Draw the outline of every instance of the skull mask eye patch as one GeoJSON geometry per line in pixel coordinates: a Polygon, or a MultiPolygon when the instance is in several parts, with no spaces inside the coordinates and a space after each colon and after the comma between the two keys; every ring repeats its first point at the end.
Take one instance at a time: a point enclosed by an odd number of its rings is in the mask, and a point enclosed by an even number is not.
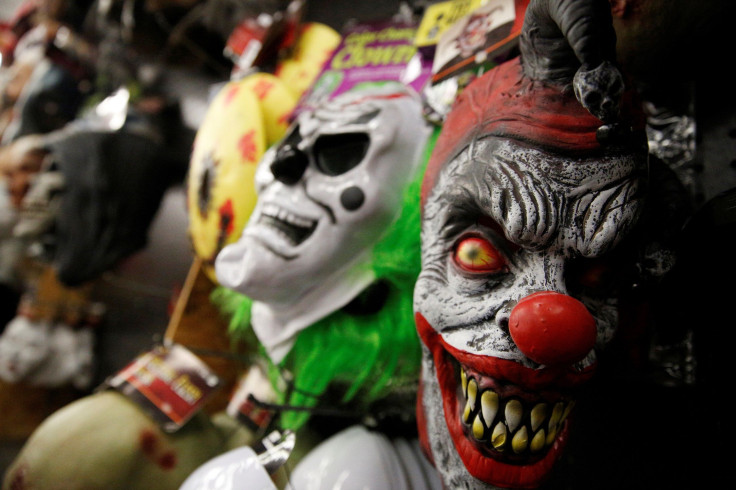
{"type": "Polygon", "coordinates": [[[362,161],[366,154],[370,143],[370,139],[367,133],[344,133],[340,134],[323,135],[318,138],[314,145],[314,153],[316,165],[319,171],[329,176],[335,176],[343,174],[355,167],[362,161]]]}
{"type": "Polygon", "coordinates": [[[305,171],[309,161],[307,155],[302,152],[297,148],[301,138],[298,125],[293,127],[289,134],[284,140],[277,152],[276,157],[270,168],[272,173],[276,179],[288,185],[294,185],[300,180],[305,171]]]}

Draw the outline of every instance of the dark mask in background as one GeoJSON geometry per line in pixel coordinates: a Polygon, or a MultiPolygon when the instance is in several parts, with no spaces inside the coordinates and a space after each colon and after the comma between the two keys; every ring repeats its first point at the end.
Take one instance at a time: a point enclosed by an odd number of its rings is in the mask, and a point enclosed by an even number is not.
{"type": "Polygon", "coordinates": [[[57,218],[51,257],[61,282],[72,287],[93,279],[113,267],[121,260],[146,246],[148,230],[174,174],[160,144],[148,137],[122,130],[114,132],[79,131],[51,144],[53,158],[64,175],[66,184],[60,212],[57,218]]]}

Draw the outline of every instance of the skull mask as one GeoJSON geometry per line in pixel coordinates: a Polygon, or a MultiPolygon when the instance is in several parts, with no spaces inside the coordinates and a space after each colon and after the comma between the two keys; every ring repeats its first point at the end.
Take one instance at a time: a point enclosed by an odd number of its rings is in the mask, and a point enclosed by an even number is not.
{"type": "Polygon", "coordinates": [[[217,256],[215,268],[219,283],[253,298],[252,319],[254,331],[277,363],[288,351],[297,332],[346,304],[374,280],[370,264],[372,248],[399,213],[405,187],[415,175],[428,133],[418,96],[405,87],[391,83],[384,85],[359,88],[339,96],[314,110],[300,114],[285,138],[265,154],[256,173],[256,188],[260,197],[239,241],[224,248],[217,256]]]}
{"type": "Polygon", "coordinates": [[[641,211],[646,167],[646,145],[642,132],[629,134],[615,143],[599,143],[613,129],[589,113],[567,91],[529,79],[519,59],[503,64],[469,85],[448,116],[425,175],[422,227],[422,271],[416,284],[414,300],[417,326],[423,345],[422,386],[419,413],[420,439],[436,465],[447,488],[534,488],[548,477],[568,438],[567,418],[575,402],[576,391],[591,378],[597,364],[595,352],[613,338],[618,322],[616,294],[598,273],[636,223],[641,211]]]}

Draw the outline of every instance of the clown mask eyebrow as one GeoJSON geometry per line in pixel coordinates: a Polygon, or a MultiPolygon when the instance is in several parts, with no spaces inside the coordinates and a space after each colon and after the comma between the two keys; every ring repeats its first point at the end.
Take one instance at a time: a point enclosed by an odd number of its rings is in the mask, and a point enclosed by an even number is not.
{"type": "Polygon", "coordinates": [[[572,159],[495,138],[490,137],[476,140],[456,158],[451,171],[455,184],[443,189],[441,198],[445,224],[441,230],[453,229],[461,217],[487,216],[503,228],[505,236],[513,243],[530,249],[549,248],[572,251],[583,256],[598,256],[613,248],[632,226],[639,214],[643,195],[644,160],[640,158],[624,159],[612,156],[592,159],[572,159]]]}

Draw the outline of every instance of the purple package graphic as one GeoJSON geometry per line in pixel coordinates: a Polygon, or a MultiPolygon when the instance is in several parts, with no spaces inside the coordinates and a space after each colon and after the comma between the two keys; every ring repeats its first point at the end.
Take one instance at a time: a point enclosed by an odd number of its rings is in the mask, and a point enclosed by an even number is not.
{"type": "Polygon", "coordinates": [[[414,43],[417,26],[411,22],[390,20],[355,24],[344,32],[342,40],[312,87],[304,96],[293,114],[295,116],[302,111],[314,108],[322,102],[333,98],[360,84],[387,81],[399,81],[421,93],[431,76],[431,60],[424,59],[418,52],[414,43]]]}

